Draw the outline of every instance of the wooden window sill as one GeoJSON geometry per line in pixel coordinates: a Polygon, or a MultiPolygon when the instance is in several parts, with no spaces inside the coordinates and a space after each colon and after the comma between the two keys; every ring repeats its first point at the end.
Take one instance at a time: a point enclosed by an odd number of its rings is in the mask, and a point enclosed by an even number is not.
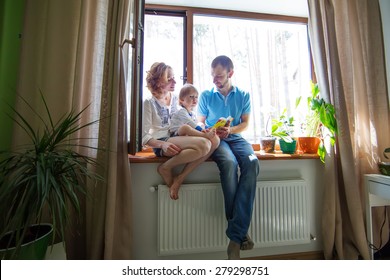
{"type": "MultiPolygon", "coordinates": [[[[256,155],[259,160],[286,160],[309,159],[319,159],[319,156],[316,154],[305,154],[299,153],[299,151],[294,154],[284,154],[279,150],[277,150],[273,153],[264,153],[258,150],[254,150],[256,155]]],[[[129,155],[129,159],[130,163],[161,163],[166,161],[169,157],[159,157],[155,156],[155,155],[151,149],[148,149],[143,151],[139,152],[134,155],[129,155]]],[[[208,159],[207,161],[212,161],[212,159],[208,159]]]]}

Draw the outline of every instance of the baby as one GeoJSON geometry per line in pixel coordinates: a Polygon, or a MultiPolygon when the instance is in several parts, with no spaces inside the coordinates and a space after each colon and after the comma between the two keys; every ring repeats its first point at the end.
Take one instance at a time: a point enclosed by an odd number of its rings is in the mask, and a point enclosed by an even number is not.
{"type": "Polygon", "coordinates": [[[216,133],[215,129],[205,129],[199,125],[197,123],[196,115],[194,110],[198,103],[198,92],[196,88],[191,84],[185,84],[180,91],[179,96],[179,103],[182,108],[173,114],[171,118],[171,124],[169,130],[172,136],[197,136],[206,138],[210,140],[216,137],[216,133]]]}
{"type": "MultiPolygon", "coordinates": [[[[216,133],[216,129],[205,129],[198,125],[196,121],[196,115],[194,110],[198,103],[198,92],[195,87],[191,84],[185,84],[181,90],[179,94],[179,104],[183,107],[171,115],[171,122],[169,131],[172,137],[177,136],[194,136],[203,137],[209,139],[211,143],[211,147],[209,153],[204,159],[206,160],[215,150],[219,146],[220,140],[216,133]]],[[[176,176],[170,188],[170,197],[175,200],[178,199],[178,194],[181,183],[185,180],[185,175],[182,174],[181,176],[176,176]]]]}

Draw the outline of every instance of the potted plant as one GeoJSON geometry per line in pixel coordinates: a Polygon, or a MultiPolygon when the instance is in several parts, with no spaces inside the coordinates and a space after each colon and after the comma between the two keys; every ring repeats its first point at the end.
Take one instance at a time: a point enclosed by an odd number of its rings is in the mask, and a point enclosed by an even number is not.
{"type": "Polygon", "coordinates": [[[87,195],[85,180],[89,178],[96,180],[102,179],[89,168],[96,165],[96,161],[90,157],[74,151],[74,147],[81,146],[73,135],[80,130],[97,122],[91,122],[83,125],[80,123],[82,114],[88,106],[78,113],[73,110],[61,117],[58,121],[54,121],[44,98],[41,93],[42,100],[45,108],[46,120],[42,117],[22,97],[23,101],[40,120],[42,125],[42,130],[34,130],[28,120],[19,112],[11,108],[15,114],[13,121],[25,131],[30,143],[15,151],[0,152],[0,221],[1,225],[0,234],[0,243],[4,247],[0,249],[1,259],[25,259],[44,258],[49,241],[42,242],[46,248],[40,249],[40,256],[33,256],[29,253],[37,251],[27,246],[28,253],[24,252],[25,242],[37,239],[42,240],[41,235],[47,231],[53,246],[56,235],[64,242],[65,230],[73,218],[71,214],[74,210],[78,218],[81,214],[79,195],[87,195]],[[47,210],[52,222],[48,224],[42,222],[42,217],[47,210]]]}
{"type": "Polygon", "coordinates": [[[288,144],[291,146],[296,145],[296,141],[290,136],[292,129],[294,118],[287,118],[285,114],[286,110],[284,110],[280,117],[276,119],[272,119],[270,115],[268,119],[266,128],[267,136],[261,137],[260,142],[261,150],[267,153],[272,153],[275,149],[276,140],[280,138],[279,143],[282,141],[283,142],[282,146],[287,148],[284,148],[285,151],[289,148],[285,146],[288,144]],[[268,124],[271,119],[271,132],[272,133],[268,133],[268,124]]]}
{"type": "Polygon", "coordinates": [[[275,143],[277,138],[270,133],[268,131],[269,123],[271,119],[271,114],[269,114],[267,121],[267,123],[265,129],[267,135],[265,136],[260,137],[260,149],[266,153],[273,153],[275,149],[275,143]]]}
{"type": "MultiPolygon", "coordinates": [[[[390,176],[390,161],[381,161],[377,163],[379,164],[378,165],[380,173],[387,176],[390,176]]],[[[383,154],[384,158],[389,159],[390,159],[387,155],[389,152],[390,154],[390,147],[384,149],[383,154]]]]}
{"type": "MultiPolygon", "coordinates": [[[[274,152],[276,140],[279,139],[279,145],[282,139],[282,146],[286,146],[285,143],[289,146],[296,145],[296,140],[292,137],[291,137],[294,131],[294,125],[295,120],[294,117],[287,117],[287,109],[286,107],[278,117],[272,118],[274,110],[268,113],[268,117],[266,127],[265,126],[266,136],[260,137],[260,143],[261,149],[265,152],[274,152]],[[269,124],[271,121],[271,131],[269,134],[269,124]]],[[[295,110],[300,103],[301,97],[297,97],[295,103],[295,110]]],[[[294,150],[295,153],[295,147],[294,150]]]]}
{"type": "Polygon", "coordinates": [[[334,146],[337,129],[337,125],[334,106],[330,103],[326,102],[320,95],[320,91],[318,85],[311,82],[311,95],[308,97],[307,102],[309,112],[306,118],[305,129],[305,137],[299,138],[299,147],[301,151],[311,153],[316,153],[320,156],[321,162],[325,161],[326,148],[325,141],[328,137],[330,145],[334,146]],[[311,147],[311,150],[307,151],[307,147],[311,147]],[[314,143],[308,143],[308,141],[314,141],[314,143]]]}
{"type": "MultiPolygon", "coordinates": [[[[281,151],[284,153],[292,154],[296,152],[297,141],[294,136],[293,138],[295,126],[295,120],[294,116],[287,116],[287,108],[285,108],[280,115],[276,118],[272,118],[272,126],[271,135],[279,139],[279,143],[281,151]]],[[[299,105],[302,97],[297,97],[295,103],[295,110],[299,105]]]]}
{"type": "Polygon", "coordinates": [[[260,149],[266,153],[273,153],[275,149],[276,137],[270,135],[268,136],[264,136],[260,138],[260,149]]]}
{"type": "MultiPolygon", "coordinates": [[[[298,145],[299,149],[302,153],[313,154],[318,154],[318,148],[320,144],[321,140],[320,135],[321,137],[321,124],[318,112],[317,110],[312,110],[312,104],[314,99],[318,98],[319,91],[318,86],[314,85],[314,83],[311,83],[311,95],[307,98],[308,113],[305,120],[304,127],[304,136],[298,137],[298,145]]],[[[313,109],[317,107],[314,106],[313,109]]]]}
{"type": "Polygon", "coordinates": [[[271,124],[272,115],[275,110],[275,108],[271,106],[272,107],[263,107],[260,109],[261,111],[264,115],[267,120],[266,122],[265,129],[266,135],[260,137],[260,149],[262,152],[269,153],[273,153],[275,149],[275,145],[277,138],[269,133],[269,129],[272,129],[270,124],[271,124]]]}
{"type": "Polygon", "coordinates": [[[286,113],[287,113],[287,109],[284,109],[279,118],[272,119],[272,130],[271,134],[279,139],[279,144],[283,153],[293,154],[294,152],[295,154],[297,141],[292,136],[294,132],[294,117],[288,117],[286,113]]]}

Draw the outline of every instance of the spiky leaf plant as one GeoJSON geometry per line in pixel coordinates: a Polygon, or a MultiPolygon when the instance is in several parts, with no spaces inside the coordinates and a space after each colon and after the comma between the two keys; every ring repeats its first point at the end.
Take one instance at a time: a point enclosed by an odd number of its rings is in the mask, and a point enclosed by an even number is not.
{"type": "MultiPolygon", "coordinates": [[[[75,133],[99,121],[96,121],[81,125],[81,116],[88,106],[79,112],[72,110],[68,113],[63,115],[58,121],[54,121],[48,107],[43,94],[41,94],[47,121],[38,114],[26,100],[22,98],[23,101],[40,120],[42,124],[41,130],[34,130],[28,119],[11,107],[15,115],[12,119],[26,132],[30,143],[16,151],[0,153],[0,212],[1,238],[8,232],[12,232],[13,245],[9,242],[8,246],[15,246],[15,255],[20,249],[24,236],[28,230],[29,225],[41,223],[43,213],[48,210],[53,226],[53,242],[55,236],[59,236],[64,241],[65,231],[73,211],[81,218],[80,195],[86,195],[86,179],[91,178],[95,180],[102,179],[90,168],[98,163],[92,158],[76,152],[74,148],[82,145],[78,143],[80,139],[74,138],[75,133]]],[[[88,149],[93,147],[83,146],[88,149]]]]}

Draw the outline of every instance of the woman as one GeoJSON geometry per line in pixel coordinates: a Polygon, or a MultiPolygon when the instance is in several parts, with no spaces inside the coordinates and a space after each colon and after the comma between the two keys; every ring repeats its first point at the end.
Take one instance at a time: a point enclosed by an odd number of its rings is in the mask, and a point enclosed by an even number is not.
{"type": "Polygon", "coordinates": [[[148,89],[151,91],[152,96],[144,101],[143,114],[143,128],[142,145],[152,147],[156,155],[170,157],[169,159],[158,167],[158,172],[164,180],[168,187],[170,187],[170,197],[175,200],[178,199],[178,191],[186,176],[201,163],[207,159],[215,148],[211,142],[207,139],[202,137],[188,136],[179,136],[171,137],[169,132],[171,115],[178,110],[178,99],[173,93],[176,83],[174,76],[173,69],[164,63],[160,62],[155,62],[147,73],[146,81],[148,89]],[[181,173],[173,177],[173,168],[182,164],[186,164],[181,173]]]}

